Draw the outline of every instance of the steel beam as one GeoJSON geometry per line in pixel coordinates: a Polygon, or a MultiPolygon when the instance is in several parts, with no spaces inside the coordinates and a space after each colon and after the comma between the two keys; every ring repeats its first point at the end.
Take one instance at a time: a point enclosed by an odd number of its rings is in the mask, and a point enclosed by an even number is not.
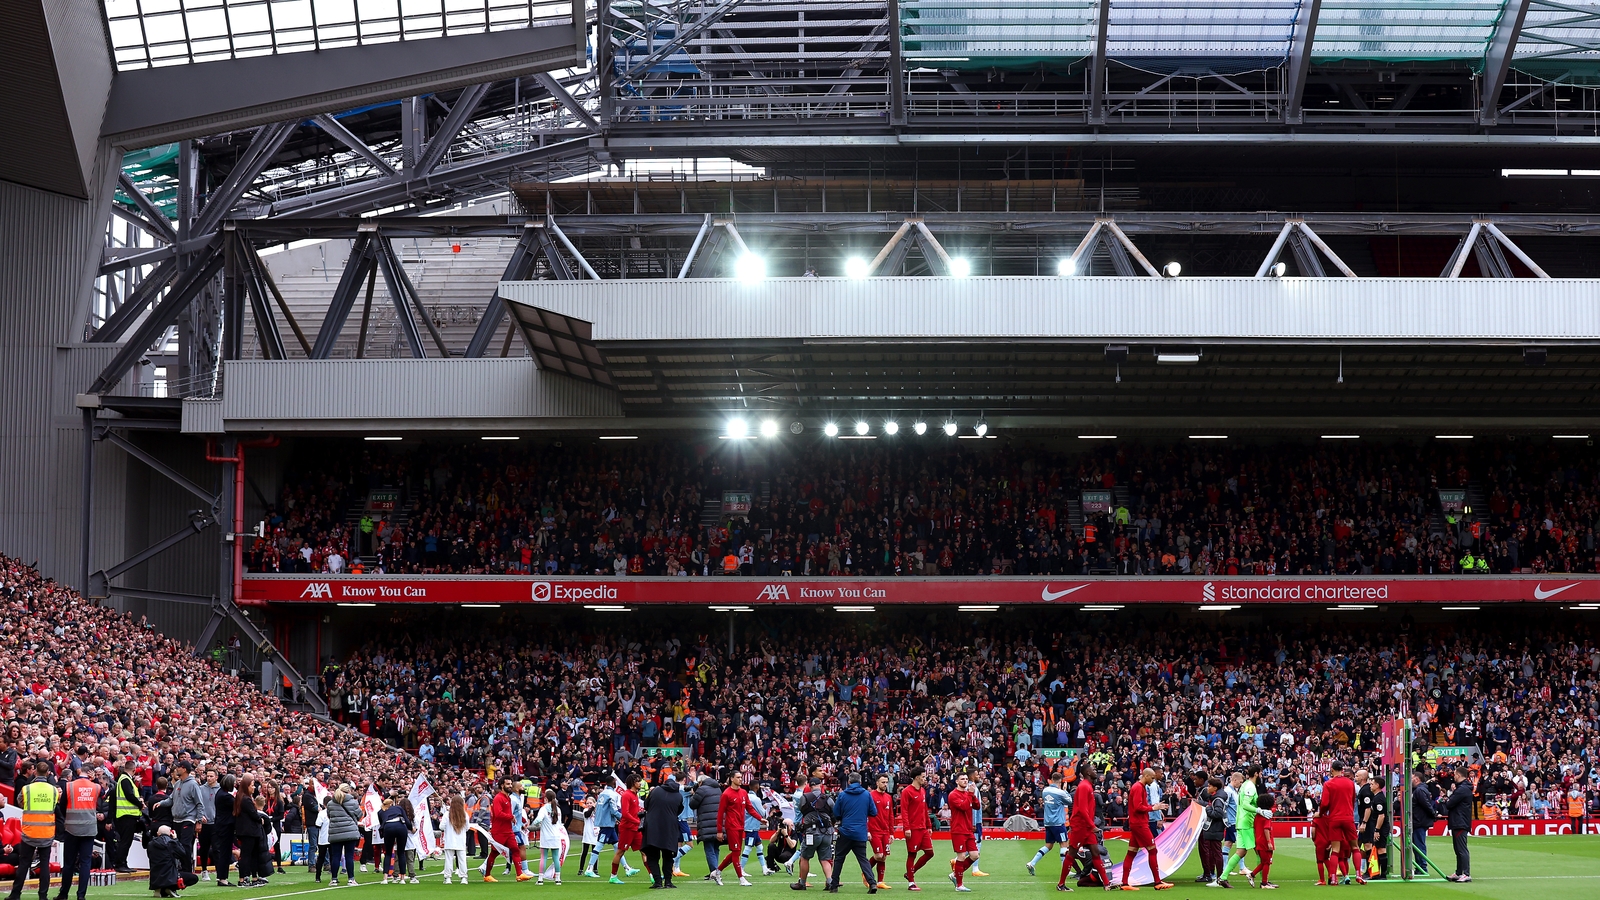
{"type": "Polygon", "coordinates": [[[554,76],[547,72],[541,72],[534,75],[534,79],[551,94],[554,99],[590,129],[597,132],[601,130],[599,122],[566,89],[554,76]]]}
{"type": "Polygon", "coordinates": [[[372,232],[364,230],[356,236],[339,283],[336,288],[310,356],[314,359],[326,359],[330,354],[347,319],[355,298],[355,293],[373,265],[371,248],[372,232]]]}
{"type": "Polygon", "coordinates": [[[222,269],[224,257],[213,243],[207,247],[182,275],[164,299],[159,302],[93,383],[87,393],[98,394],[107,392],[117,384],[136,360],[177,320],[179,316],[222,269]]]}
{"type": "Polygon", "coordinates": [[[587,275],[594,280],[601,280],[597,273],[578,249],[567,236],[558,224],[553,216],[548,216],[546,220],[546,227],[573,256],[587,275]]]}
{"type": "Polygon", "coordinates": [[[410,308],[410,297],[401,283],[395,270],[398,264],[392,254],[392,249],[387,240],[380,236],[376,240],[373,248],[385,282],[386,288],[396,312],[399,326],[406,340],[413,358],[425,358],[426,354],[415,319],[410,308]]]}
{"type": "Polygon", "coordinates": [[[255,179],[271,162],[288,138],[299,127],[297,122],[267,124],[259,129],[222,184],[209,194],[204,208],[196,218],[191,231],[192,235],[207,235],[214,231],[238,199],[248,189],[255,179]]]}
{"type": "Polygon", "coordinates": [[[1497,125],[1499,110],[1499,99],[1511,66],[1513,56],[1532,0],[1506,0],[1486,51],[1480,91],[1481,105],[1478,116],[1480,124],[1487,127],[1497,125]]]}
{"type": "Polygon", "coordinates": [[[1484,221],[1484,229],[1494,236],[1500,243],[1541,279],[1549,279],[1551,276],[1529,257],[1525,252],[1506,236],[1494,222],[1484,221]]]}
{"type": "Polygon", "coordinates": [[[363,141],[330,114],[321,114],[312,119],[316,124],[337,141],[369,162],[382,176],[391,177],[397,174],[396,170],[363,141]]]}
{"type": "MultiPolygon", "coordinates": [[[[706,13],[694,23],[686,27],[678,22],[673,38],[638,62],[618,77],[624,81],[638,81],[648,70],[659,62],[685,46],[718,21],[743,0],[724,0],[721,4],[706,13]]],[[[606,23],[601,23],[602,40],[611,40],[606,23]]]]}
{"type": "Polygon", "coordinates": [[[699,251],[713,227],[713,215],[707,213],[702,224],[695,237],[686,255],[677,277],[681,279],[688,277],[694,262],[699,251]]]}
{"type": "Polygon", "coordinates": [[[213,514],[197,510],[191,513],[191,521],[181,529],[134,555],[108,568],[93,574],[90,579],[92,596],[101,597],[105,596],[112,580],[174,546],[202,532],[218,522],[213,514]]]}
{"type": "Polygon", "coordinates": [[[888,23],[889,61],[888,70],[890,105],[890,125],[897,128],[904,127],[907,121],[906,110],[906,86],[903,55],[903,46],[900,23],[900,11],[899,0],[888,0],[888,23]]]}
{"type": "Polygon", "coordinates": [[[177,235],[165,216],[138,188],[126,173],[119,171],[118,182],[121,189],[135,204],[143,214],[143,218],[148,222],[148,229],[152,234],[168,243],[177,241],[177,235]]]}
{"type": "Polygon", "coordinates": [[[443,160],[451,142],[457,137],[479,105],[491,86],[487,83],[474,85],[463,90],[435,134],[430,137],[418,160],[415,172],[411,173],[413,177],[431,172],[443,160]]]}
{"type": "MultiPolygon", "coordinates": [[[[523,228],[523,233],[513,251],[500,281],[520,281],[531,277],[539,251],[548,240],[548,235],[540,241],[540,230],[530,225],[523,228]]],[[[488,302],[465,352],[467,358],[483,358],[493,336],[498,332],[506,316],[505,301],[499,296],[498,285],[488,302]]],[[[564,277],[570,280],[570,271],[564,277]]]]}
{"type": "Polygon", "coordinates": [[[1099,0],[1098,9],[1095,49],[1090,61],[1088,124],[1093,125],[1104,124],[1106,116],[1104,104],[1107,58],[1107,38],[1112,0],[1099,0]]]}
{"type": "Polygon", "coordinates": [[[203,488],[173,468],[110,429],[117,427],[117,420],[106,420],[99,425],[97,439],[108,441],[198,498],[213,506],[220,501],[214,493],[203,488]]]}
{"type": "Polygon", "coordinates": [[[1311,65],[1311,59],[1320,8],[1321,0],[1303,0],[1296,19],[1288,57],[1288,69],[1286,73],[1286,93],[1283,118],[1286,124],[1299,125],[1303,123],[1303,99],[1311,65]]]}
{"type": "Polygon", "coordinates": [[[178,269],[175,259],[168,259],[163,261],[132,290],[124,301],[88,339],[87,343],[115,343],[145,309],[156,295],[171,282],[178,269]]]}

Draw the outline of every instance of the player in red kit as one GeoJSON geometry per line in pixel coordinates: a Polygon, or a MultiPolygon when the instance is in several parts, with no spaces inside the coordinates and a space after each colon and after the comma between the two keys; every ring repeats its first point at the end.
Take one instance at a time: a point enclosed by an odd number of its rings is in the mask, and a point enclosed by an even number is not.
{"type": "Polygon", "coordinates": [[[1253,823],[1255,842],[1255,847],[1260,863],[1252,874],[1252,880],[1259,877],[1259,887],[1263,889],[1277,889],[1277,885],[1269,881],[1269,877],[1275,845],[1271,827],[1273,814],[1275,807],[1275,796],[1269,792],[1259,796],[1257,803],[1257,815],[1253,823]]]}
{"type": "Polygon", "coordinates": [[[620,794],[620,816],[618,824],[618,839],[614,851],[611,872],[613,879],[617,876],[619,866],[627,867],[625,856],[628,851],[642,853],[642,839],[641,816],[643,809],[642,802],[638,795],[640,787],[638,776],[630,775],[627,779],[627,786],[620,794]]]}
{"type": "Polygon", "coordinates": [[[971,892],[964,884],[964,875],[974,865],[978,852],[973,822],[973,812],[977,799],[972,791],[968,776],[964,773],[957,776],[955,787],[948,793],[946,802],[950,810],[950,837],[955,857],[951,863],[950,879],[958,892],[971,892]]]}
{"type": "Polygon", "coordinates": [[[1141,773],[1140,779],[1130,787],[1127,813],[1129,850],[1123,865],[1121,889],[1126,891],[1139,889],[1129,884],[1131,868],[1139,849],[1145,849],[1155,889],[1159,891],[1173,888],[1173,884],[1163,881],[1159,869],[1158,854],[1154,837],[1149,826],[1149,814],[1153,811],[1166,809],[1166,803],[1150,804],[1148,797],[1148,786],[1155,781],[1155,771],[1146,767],[1141,773]]]}
{"type": "Polygon", "coordinates": [[[742,776],[738,771],[729,775],[730,786],[723,791],[717,813],[717,827],[718,839],[728,847],[728,852],[713,874],[714,880],[721,885],[721,871],[732,864],[742,886],[751,886],[742,869],[741,853],[743,849],[745,818],[747,814],[759,820],[763,816],[742,787],[742,776]]]}
{"type": "Polygon", "coordinates": [[[1329,846],[1328,829],[1328,821],[1319,809],[1312,819],[1312,835],[1314,852],[1318,873],[1317,886],[1323,886],[1328,884],[1334,879],[1330,870],[1331,863],[1328,857],[1329,846]]]}
{"type": "Polygon", "coordinates": [[[887,860],[892,844],[894,824],[893,797],[888,792],[888,775],[879,774],[870,795],[878,813],[867,820],[868,834],[871,851],[871,860],[876,866],[878,889],[886,889],[890,887],[885,881],[887,860]]]}
{"type": "MultiPolygon", "coordinates": [[[[1343,764],[1336,760],[1330,767],[1330,778],[1324,783],[1321,801],[1321,813],[1326,817],[1329,843],[1329,882],[1342,875],[1346,884],[1350,879],[1351,855],[1358,853],[1357,836],[1354,815],[1356,790],[1353,781],[1343,774],[1343,764]]],[[[1366,884],[1358,868],[1354,877],[1357,884],[1366,884]]]]}
{"type": "Polygon", "coordinates": [[[1103,861],[1097,851],[1098,833],[1095,823],[1096,798],[1094,793],[1096,774],[1092,762],[1084,758],[1077,767],[1077,784],[1075,788],[1073,804],[1069,819],[1068,842],[1069,854],[1063,861],[1057,891],[1071,891],[1066,881],[1074,860],[1082,853],[1086,854],[1106,891],[1114,889],[1106,872],[1103,861]]]}
{"type": "Polygon", "coordinates": [[[919,767],[910,770],[911,782],[900,791],[901,822],[904,829],[907,853],[906,870],[907,889],[914,892],[920,890],[915,880],[916,872],[928,863],[934,855],[932,844],[932,829],[927,802],[926,786],[927,778],[923,769],[919,767]]]}

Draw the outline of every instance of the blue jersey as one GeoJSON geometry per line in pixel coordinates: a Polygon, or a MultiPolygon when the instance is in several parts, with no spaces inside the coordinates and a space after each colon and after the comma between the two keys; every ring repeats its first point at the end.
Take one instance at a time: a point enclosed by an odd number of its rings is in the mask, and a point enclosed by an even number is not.
{"type": "Polygon", "coordinates": [[[1072,795],[1064,789],[1051,784],[1046,786],[1043,790],[1043,824],[1047,827],[1057,826],[1066,827],[1068,806],[1072,795]]]}

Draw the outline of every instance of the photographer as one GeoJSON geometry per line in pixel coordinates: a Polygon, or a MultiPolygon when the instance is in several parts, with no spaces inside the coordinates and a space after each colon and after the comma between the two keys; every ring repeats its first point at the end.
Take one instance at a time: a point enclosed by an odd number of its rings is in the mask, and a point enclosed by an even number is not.
{"type": "Polygon", "coordinates": [[[767,859],[774,872],[781,866],[788,874],[793,874],[795,858],[799,848],[799,839],[793,822],[777,816],[776,828],[767,848],[767,859]]]}
{"type": "Polygon", "coordinates": [[[801,836],[800,853],[796,882],[790,885],[792,890],[806,890],[810,861],[814,858],[819,861],[825,878],[831,878],[832,870],[834,826],[832,797],[823,790],[822,770],[819,766],[813,772],[797,806],[801,836]]]}

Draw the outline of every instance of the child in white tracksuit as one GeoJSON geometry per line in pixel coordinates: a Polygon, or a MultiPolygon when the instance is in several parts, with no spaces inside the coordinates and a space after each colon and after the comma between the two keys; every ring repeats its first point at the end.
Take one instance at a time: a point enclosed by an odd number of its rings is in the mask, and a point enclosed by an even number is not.
{"type": "Polygon", "coordinates": [[[458,793],[451,796],[447,811],[443,817],[442,844],[444,863],[443,884],[452,884],[452,874],[458,871],[462,884],[467,884],[466,853],[466,838],[469,821],[462,795],[458,793]]]}

